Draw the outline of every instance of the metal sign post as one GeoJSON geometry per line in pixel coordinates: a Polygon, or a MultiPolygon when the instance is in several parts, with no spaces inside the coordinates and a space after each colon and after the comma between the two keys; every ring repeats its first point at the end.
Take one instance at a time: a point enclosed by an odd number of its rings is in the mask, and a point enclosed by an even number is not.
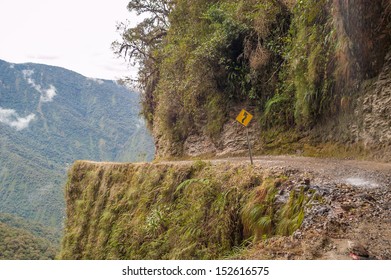
{"type": "Polygon", "coordinates": [[[246,134],[248,146],[251,165],[253,165],[253,160],[252,155],[251,144],[249,140],[249,138],[248,125],[251,120],[254,117],[250,113],[243,109],[237,117],[236,120],[244,126],[245,126],[246,130],[246,134]]]}
{"type": "Polygon", "coordinates": [[[251,144],[249,140],[249,136],[248,127],[246,127],[246,133],[248,146],[249,150],[249,154],[251,163],[252,166],[253,164],[253,160],[252,155],[251,144]]]}

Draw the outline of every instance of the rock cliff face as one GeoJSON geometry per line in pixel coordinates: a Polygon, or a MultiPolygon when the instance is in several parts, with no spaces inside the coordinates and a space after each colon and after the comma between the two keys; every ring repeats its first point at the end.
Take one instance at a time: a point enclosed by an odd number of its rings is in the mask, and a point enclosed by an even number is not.
{"type": "MultiPolygon", "coordinates": [[[[285,17],[275,17],[276,21],[282,20],[290,24],[290,34],[283,47],[286,53],[282,55],[283,62],[268,81],[268,88],[261,91],[267,102],[259,103],[254,99],[238,100],[227,105],[222,103],[224,121],[219,124],[218,132],[212,135],[205,129],[211,121],[202,115],[207,115],[201,105],[198,118],[203,125],[193,121],[178,139],[167,137],[167,129],[177,129],[178,119],[174,120],[171,128],[164,128],[159,124],[160,120],[155,119],[154,130],[157,158],[190,157],[206,155],[210,156],[243,155],[247,153],[246,130],[234,120],[243,107],[252,112],[256,116],[249,127],[251,145],[258,154],[296,152],[315,155],[314,149],[322,149],[322,145],[333,145],[339,148],[330,151],[329,156],[339,156],[341,147],[355,147],[356,153],[350,156],[390,160],[390,136],[391,126],[390,113],[391,51],[391,2],[382,0],[363,1],[332,0],[334,1],[320,1],[313,5],[306,1],[283,1],[286,11],[285,17]],[[281,149],[281,140],[286,134],[295,135],[294,145],[281,149]],[[292,88],[285,104],[275,102],[283,93],[281,88],[292,88]],[[302,124],[299,109],[307,113],[308,126],[302,124]],[[309,113],[301,103],[307,102],[316,109],[309,113]],[[320,41],[324,53],[316,48],[310,40],[320,41]],[[298,51],[295,46],[289,46],[293,42],[303,45],[303,49],[298,51]],[[312,80],[314,85],[303,85],[303,79],[312,80]],[[277,118],[285,118],[283,128],[278,123],[277,118]],[[277,113],[267,116],[272,105],[277,113]],[[303,62],[304,76],[298,67],[303,62]],[[320,61],[324,66],[316,66],[316,61],[320,61]],[[264,125],[267,117],[269,124],[264,125]],[[311,22],[313,28],[307,25],[311,22]],[[311,72],[310,67],[316,69],[311,72]],[[307,151],[310,146],[311,152],[307,151]]],[[[265,66],[254,70],[253,75],[268,76],[265,66]]],[[[249,68],[253,64],[255,57],[249,57],[249,68]]],[[[262,61],[272,67],[273,59],[262,61]]],[[[259,44],[258,49],[265,48],[259,44]]]]}
{"type": "Polygon", "coordinates": [[[246,135],[246,128],[249,132],[249,139],[251,146],[259,149],[257,139],[259,138],[261,129],[259,123],[254,123],[248,128],[243,126],[234,119],[236,118],[232,116],[230,120],[223,125],[222,131],[220,137],[215,141],[206,135],[191,135],[186,140],[183,147],[184,155],[195,157],[193,156],[212,155],[217,156],[238,155],[242,155],[248,152],[248,147],[246,135]]]}
{"type": "Polygon", "coordinates": [[[336,7],[335,22],[337,33],[347,39],[349,46],[345,48],[345,56],[348,60],[349,70],[347,81],[351,82],[350,90],[351,102],[354,108],[353,116],[347,129],[352,132],[351,137],[351,142],[362,143],[364,148],[369,150],[377,158],[389,159],[391,154],[391,136],[390,132],[391,122],[391,91],[390,87],[391,79],[390,21],[391,1],[374,1],[370,4],[366,1],[352,1],[337,0],[332,5],[336,7]],[[355,95],[358,101],[353,101],[355,95]]]}
{"type": "Polygon", "coordinates": [[[347,0],[334,0],[331,9],[334,9],[334,20],[337,32],[344,33],[349,42],[350,59],[354,60],[352,72],[356,79],[363,79],[375,77],[380,72],[383,67],[386,55],[389,50],[390,44],[390,28],[389,24],[391,8],[390,0],[377,0],[369,2],[364,0],[351,1],[347,0]]]}
{"type": "Polygon", "coordinates": [[[367,92],[361,97],[362,103],[362,110],[358,110],[355,112],[359,120],[362,119],[362,134],[358,134],[366,147],[371,147],[384,152],[384,158],[391,158],[391,53],[389,53],[382,71],[374,84],[373,89],[367,92]]]}
{"type": "Polygon", "coordinates": [[[319,125],[314,131],[314,135],[320,135],[324,142],[331,142],[338,143],[346,147],[350,147],[354,145],[358,145],[366,158],[370,158],[385,161],[390,161],[391,155],[391,113],[390,109],[391,103],[391,51],[386,57],[384,65],[379,74],[374,78],[363,83],[357,91],[356,97],[346,98],[350,101],[342,100],[350,103],[343,106],[350,107],[346,111],[334,119],[329,120],[327,125],[319,125]]]}

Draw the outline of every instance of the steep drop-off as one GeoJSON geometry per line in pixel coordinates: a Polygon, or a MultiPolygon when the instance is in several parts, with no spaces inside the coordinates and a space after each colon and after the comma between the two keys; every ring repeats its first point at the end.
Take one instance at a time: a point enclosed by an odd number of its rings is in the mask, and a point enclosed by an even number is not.
{"type": "Polygon", "coordinates": [[[66,190],[67,214],[66,230],[62,247],[61,258],[69,259],[211,259],[220,258],[230,254],[254,233],[258,239],[277,230],[287,234],[300,225],[304,206],[307,200],[303,190],[299,190],[289,201],[300,200],[287,218],[292,218],[292,223],[287,222],[276,229],[271,225],[283,223],[276,217],[281,214],[273,206],[275,191],[274,180],[283,174],[267,174],[263,169],[255,170],[247,165],[226,163],[215,165],[200,161],[195,163],[167,164],[113,164],[78,162],[72,168],[66,190]],[[268,219],[263,225],[256,224],[255,220],[263,216],[268,219]],[[268,200],[265,206],[260,204],[264,199],[268,200]]]}
{"type": "Polygon", "coordinates": [[[362,242],[373,257],[389,259],[391,229],[388,217],[391,211],[390,178],[391,164],[329,160],[317,160],[309,158],[268,157],[256,159],[254,166],[250,166],[244,159],[184,162],[172,162],[149,164],[133,164],[76,162],[70,172],[66,188],[67,220],[60,258],[65,259],[207,259],[230,258],[291,258],[304,259],[334,258],[348,259],[347,241],[362,242]],[[295,237],[286,237],[293,233],[295,237]]]}

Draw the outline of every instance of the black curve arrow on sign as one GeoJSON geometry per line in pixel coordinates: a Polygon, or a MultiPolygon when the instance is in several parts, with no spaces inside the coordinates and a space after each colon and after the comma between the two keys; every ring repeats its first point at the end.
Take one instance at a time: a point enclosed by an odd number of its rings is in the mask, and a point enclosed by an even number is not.
{"type": "Polygon", "coordinates": [[[247,119],[248,115],[247,112],[244,112],[244,116],[241,122],[241,123],[245,123],[243,122],[247,119]]]}

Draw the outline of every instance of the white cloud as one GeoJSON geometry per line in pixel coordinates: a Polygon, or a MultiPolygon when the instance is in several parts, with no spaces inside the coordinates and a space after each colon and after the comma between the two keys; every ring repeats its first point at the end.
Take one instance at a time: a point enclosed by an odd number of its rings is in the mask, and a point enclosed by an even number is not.
{"type": "Polygon", "coordinates": [[[49,89],[45,90],[42,93],[41,91],[41,96],[40,98],[41,102],[51,102],[56,94],[57,96],[56,89],[53,85],[50,85],[49,89]]]}
{"type": "Polygon", "coordinates": [[[34,73],[34,71],[32,70],[23,70],[22,72],[24,77],[29,84],[36,90],[41,94],[40,99],[41,102],[52,102],[55,95],[56,96],[57,94],[56,89],[53,85],[49,85],[49,89],[44,90],[40,85],[36,84],[36,83],[31,77],[34,73]]]}
{"type": "Polygon", "coordinates": [[[9,126],[14,128],[18,131],[22,130],[28,127],[31,121],[35,120],[35,114],[29,114],[29,115],[25,117],[21,117],[17,114],[15,110],[11,109],[5,109],[1,107],[0,108],[0,123],[3,123],[9,126]]]}

